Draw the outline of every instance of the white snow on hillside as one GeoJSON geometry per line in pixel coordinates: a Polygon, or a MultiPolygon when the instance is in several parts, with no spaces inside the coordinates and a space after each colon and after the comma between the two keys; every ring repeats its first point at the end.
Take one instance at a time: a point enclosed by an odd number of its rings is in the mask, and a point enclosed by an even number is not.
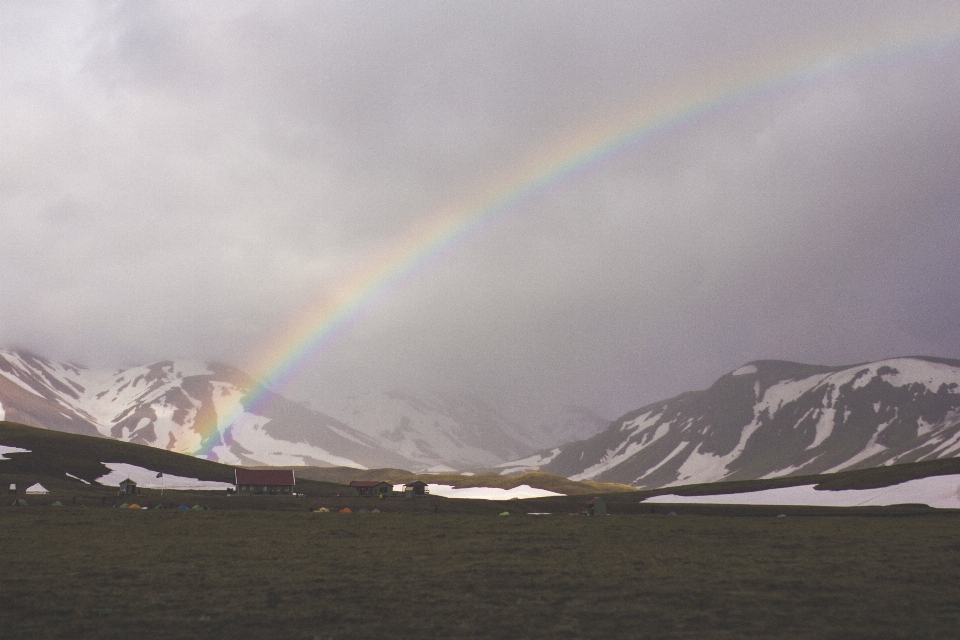
{"type": "Polygon", "coordinates": [[[106,486],[119,486],[120,482],[128,478],[135,481],[139,488],[189,490],[223,490],[234,487],[232,483],[198,480],[199,479],[166,474],[161,478],[155,477],[160,472],[125,463],[104,462],[103,464],[110,469],[110,473],[96,479],[97,483],[106,486]]]}
{"type": "Polygon", "coordinates": [[[547,490],[535,488],[525,484],[509,489],[489,487],[478,487],[456,488],[451,485],[439,484],[428,484],[427,489],[431,495],[449,498],[495,500],[522,499],[566,495],[547,490]]]}
{"type": "Polygon", "coordinates": [[[88,485],[92,483],[84,479],[72,474],[68,472],[64,472],[66,476],[79,481],[83,483],[88,485]]]}
{"type": "Polygon", "coordinates": [[[0,445],[0,460],[10,460],[4,456],[4,454],[11,453],[27,453],[32,451],[26,449],[15,447],[0,445]]]}
{"type": "Polygon", "coordinates": [[[672,503],[763,505],[824,506],[850,507],[857,506],[881,506],[901,504],[923,504],[938,508],[960,508],[960,475],[945,475],[912,480],[896,485],[872,489],[834,491],[814,489],[814,485],[807,485],[764,490],[746,493],[698,496],[661,495],[643,500],[649,503],[672,503]]]}
{"type": "Polygon", "coordinates": [[[552,461],[561,452],[561,448],[554,448],[550,453],[545,456],[538,453],[522,459],[511,461],[496,466],[502,469],[499,473],[502,475],[510,475],[527,471],[536,470],[552,461]]]}

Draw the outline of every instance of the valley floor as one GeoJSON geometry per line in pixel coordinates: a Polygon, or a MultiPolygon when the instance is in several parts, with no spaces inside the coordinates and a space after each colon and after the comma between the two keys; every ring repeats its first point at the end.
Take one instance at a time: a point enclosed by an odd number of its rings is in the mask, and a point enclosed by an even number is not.
{"type": "Polygon", "coordinates": [[[960,629],[960,513],[941,513],[896,517],[763,517],[623,515],[605,517],[452,515],[397,513],[339,515],[289,511],[138,511],[68,508],[1,508],[0,517],[0,637],[7,638],[658,638],[946,638],[960,629]]]}

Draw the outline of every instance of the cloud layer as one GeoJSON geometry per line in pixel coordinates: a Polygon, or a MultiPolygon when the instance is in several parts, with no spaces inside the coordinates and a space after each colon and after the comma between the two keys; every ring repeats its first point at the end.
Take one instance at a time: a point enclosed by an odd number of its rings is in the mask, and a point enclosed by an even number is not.
{"type": "Polygon", "coordinates": [[[952,2],[693,3],[287,2],[136,3],[3,3],[0,34],[0,342],[92,364],[133,363],[171,357],[216,359],[250,367],[311,308],[416,227],[444,211],[459,211],[590,132],[636,123],[677,96],[722,95],[724,88],[805,67],[820,73],[687,119],[538,194],[429,264],[357,317],[347,332],[315,353],[288,393],[316,401],[358,387],[466,390],[488,398],[527,397],[540,404],[577,403],[612,417],[650,401],[695,388],[753,358],[779,358],[834,365],[914,353],[960,358],[960,117],[960,13],[952,2]]]}

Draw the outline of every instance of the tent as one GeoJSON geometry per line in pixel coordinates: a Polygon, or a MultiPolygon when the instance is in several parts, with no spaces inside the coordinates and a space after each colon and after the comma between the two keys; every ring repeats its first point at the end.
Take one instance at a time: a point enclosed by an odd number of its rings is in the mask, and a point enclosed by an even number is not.
{"type": "Polygon", "coordinates": [[[19,499],[14,500],[12,506],[28,506],[28,505],[27,501],[21,498],[19,499]]]}
{"type": "Polygon", "coordinates": [[[195,504],[192,508],[192,510],[204,510],[204,507],[201,506],[197,504],[195,504]]]}
{"type": "Polygon", "coordinates": [[[358,510],[358,513],[367,513],[371,512],[369,510],[365,508],[362,508],[358,510]]]}
{"type": "Polygon", "coordinates": [[[129,508],[129,504],[127,503],[122,503],[118,508],[124,509],[129,508]]]}
{"type": "Polygon", "coordinates": [[[510,514],[510,512],[508,511],[504,511],[499,514],[501,516],[509,516],[510,514]]]}
{"type": "Polygon", "coordinates": [[[352,513],[352,511],[349,507],[345,507],[338,512],[340,513],[344,513],[348,514],[352,513]]]}
{"type": "Polygon", "coordinates": [[[26,489],[25,494],[48,494],[49,492],[42,484],[37,483],[26,489]]]}
{"type": "Polygon", "coordinates": [[[316,513],[329,513],[330,509],[325,507],[321,507],[318,509],[314,509],[313,512],[316,513]]]}
{"type": "Polygon", "coordinates": [[[181,510],[190,510],[190,507],[184,504],[182,504],[176,509],[181,510]]]}
{"type": "Polygon", "coordinates": [[[56,501],[52,503],[51,506],[58,507],[62,507],[63,505],[60,501],[56,501]]]}
{"type": "Polygon", "coordinates": [[[135,503],[128,506],[129,509],[141,509],[141,507],[135,503]]]}

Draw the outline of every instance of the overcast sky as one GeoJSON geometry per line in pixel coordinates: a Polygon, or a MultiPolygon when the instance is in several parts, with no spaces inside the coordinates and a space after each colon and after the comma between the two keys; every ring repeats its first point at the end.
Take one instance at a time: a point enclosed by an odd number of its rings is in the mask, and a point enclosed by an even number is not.
{"type": "Polygon", "coordinates": [[[1,2],[0,21],[0,344],[93,365],[139,364],[165,358],[215,359],[247,367],[321,299],[443,211],[460,211],[594,130],[623,128],[686,98],[715,102],[727,91],[804,68],[817,71],[676,123],[527,199],[420,269],[362,313],[344,334],[315,353],[286,394],[318,403],[351,389],[463,390],[494,400],[519,396],[540,404],[581,404],[611,418],[650,402],[703,386],[748,360],[768,358],[838,365],[915,353],[960,359],[960,11],[955,2],[465,2],[135,2],[1,2]]]}

